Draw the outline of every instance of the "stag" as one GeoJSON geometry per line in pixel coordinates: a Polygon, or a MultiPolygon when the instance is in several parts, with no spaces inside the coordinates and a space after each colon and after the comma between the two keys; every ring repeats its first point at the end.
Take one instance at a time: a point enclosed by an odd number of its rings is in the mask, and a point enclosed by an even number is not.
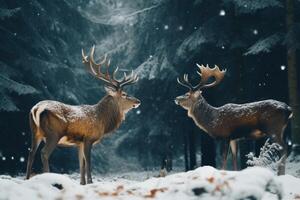
{"type": "Polygon", "coordinates": [[[194,86],[189,82],[188,75],[184,74],[183,80],[177,79],[179,84],[189,89],[189,91],[185,94],[176,98],[175,103],[179,105],[187,111],[189,117],[191,117],[198,127],[210,135],[211,137],[225,141],[225,145],[223,153],[223,168],[226,163],[228,149],[230,142],[234,151],[231,153],[236,154],[236,144],[234,140],[243,138],[258,139],[267,136],[271,137],[274,141],[282,146],[281,153],[280,151],[281,157],[278,167],[278,174],[285,174],[285,162],[287,155],[287,146],[284,141],[284,131],[292,115],[292,110],[287,104],[274,100],[267,100],[241,104],[226,104],[220,107],[211,106],[202,95],[202,90],[204,89],[213,87],[219,84],[225,76],[226,70],[220,70],[218,66],[211,68],[209,66],[197,65],[200,71],[196,71],[201,78],[201,80],[198,84],[194,86]]]}
{"type": "Polygon", "coordinates": [[[92,183],[91,168],[91,149],[93,145],[99,142],[107,134],[117,129],[125,118],[126,113],[132,109],[136,108],[140,105],[140,101],[136,98],[128,95],[123,89],[125,86],[133,84],[138,81],[138,76],[132,72],[129,76],[125,73],[123,79],[117,79],[116,74],[119,68],[116,68],[111,76],[108,70],[110,64],[110,60],[107,61],[106,56],[100,63],[94,62],[94,55],[95,47],[93,46],[88,57],[82,49],[82,61],[92,75],[104,82],[107,94],[95,105],[69,105],[56,101],[52,101],[48,100],[37,103],[31,110],[29,117],[30,125],[32,133],[32,141],[27,164],[26,179],[30,179],[31,170],[37,148],[43,139],[45,144],[41,151],[41,156],[43,168],[43,172],[49,172],[49,166],[48,159],[56,146],[78,147],[79,162],[80,170],[80,184],[92,183]],[[106,73],[103,73],[103,66],[107,66],[106,73]]]}

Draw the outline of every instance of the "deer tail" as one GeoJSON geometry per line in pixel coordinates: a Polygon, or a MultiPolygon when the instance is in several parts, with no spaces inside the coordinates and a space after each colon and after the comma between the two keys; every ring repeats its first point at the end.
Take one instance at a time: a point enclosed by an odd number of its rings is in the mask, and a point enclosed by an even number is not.
{"type": "Polygon", "coordinates": [[[35,105],[31,110],[31,112],[32,118],[34,122],[37,127],[40,127],[40,117],[41,113],[45,110],[46,107],[41,105],[35,105]]]}
{"type": "Polygon", "coordinates": [[[289,113],[288,119],[290,120],[293,116],[292,108],[289,106],[288,105],[287,109],[289,113]]]}

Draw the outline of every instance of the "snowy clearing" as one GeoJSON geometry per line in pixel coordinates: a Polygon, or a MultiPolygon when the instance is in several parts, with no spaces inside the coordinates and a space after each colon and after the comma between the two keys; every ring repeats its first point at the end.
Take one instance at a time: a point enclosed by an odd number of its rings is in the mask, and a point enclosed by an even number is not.
{"type": "Polygon", "coordinates": [[[96,182],[92,184],[83,186],[79,185],[79,181],[73,176],[50,173],[37,175],[26,181],[19,178],[13,178],[9,176],[0,176],[0,200],[9,199],[56,199],[128,199],[132,200],[139,199],[170,199],[174,200],[191,199],[255,199],[271,200],[276,199],[296,199],[300,198],[300,179],[289,175],[281,176],[277,176],[267,169],[258,167],[249,168],[239,172],[217,170],[211,167],[205,166],[192,171],[173,174],[162,178],[150,178],[144,181],[139,181],[144,177],[150,175],[145,173],[129,174],[122,176],[113,176],[101,178],[95,178],[96,182]]]}

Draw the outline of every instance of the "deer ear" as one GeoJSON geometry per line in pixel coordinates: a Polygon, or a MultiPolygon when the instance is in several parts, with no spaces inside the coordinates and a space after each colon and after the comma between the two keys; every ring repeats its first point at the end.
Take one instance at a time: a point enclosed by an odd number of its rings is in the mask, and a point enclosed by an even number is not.
{"type": "Polygon", "coordinates": [[[103,87],[105,88],[105,90],[109,95],[114,96],[116,93],[116,89],[112,87],[108,86],[103,87]]]}
{"type": "Polygon", "coordinates": [[[195,91],[193,95],[195,96],[193,97],[197,97],[196,98],[200,96],[202,93],[202,91],[200,90],[196,90],[198,91],[195,91]]]}

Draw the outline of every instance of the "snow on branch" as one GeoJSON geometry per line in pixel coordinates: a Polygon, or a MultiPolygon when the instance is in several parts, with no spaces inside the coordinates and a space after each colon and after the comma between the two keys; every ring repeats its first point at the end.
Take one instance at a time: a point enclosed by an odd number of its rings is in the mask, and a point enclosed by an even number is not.
{"type": "Polygon", "coordinates": [[[15,92],[19,95],[34,94],[39,92],[33,87],[32,86],[20,83],[17,82],[9,78],[2,75],[0,75],[0,90],[6,89],[7,90],[10,92],[15,92]]]}
{"type": "Polygon", "coordinates": [[[255,55],[261,53],[269,53],[271,50],[271,48],[278,44],[282,39],[282,34],[278,33],[276,33],[266,38],[260,40],[251,46],[248,50],[244,55],[255,55]]]}
{"type": "Polygon", "coordinates": [[[271,144],[268,139],[265,143],[263,147],[260,149],[260,153],[258,157],[254,157],[256,156],[251,152],[245,156],[248,158],[247,163],[248,166],[256,166],[265,167],[270,169],[275,172],[277,171],[278,166],[280,158],[280,150],[283,148],[277,143],[273,143],[271,144]]]}
{"type": "Polygon", "coordinates": [[[237,7],[239,12],[242,13],[253,13],[259,10],[264,9],[270,7],[283,7],[282,3],[278,0],[233,0],[233,2],[237,7]]]}
{"type": "Polygon", "coordinates": [[[0,19],[3,20],[7,18],[9,18],[15,15],[15,14],[21,10],[21,8],[8,9],[0,8],[0,19]]]}
{"type": "Polygon", "coordinates": [[[12,100],[8,96],[1,92],[0,93],[0,97],[1,95],[0,102],[0,111],[6,111],[10,112],[15,111],[19,111],[19,109],[12,100]]]}

